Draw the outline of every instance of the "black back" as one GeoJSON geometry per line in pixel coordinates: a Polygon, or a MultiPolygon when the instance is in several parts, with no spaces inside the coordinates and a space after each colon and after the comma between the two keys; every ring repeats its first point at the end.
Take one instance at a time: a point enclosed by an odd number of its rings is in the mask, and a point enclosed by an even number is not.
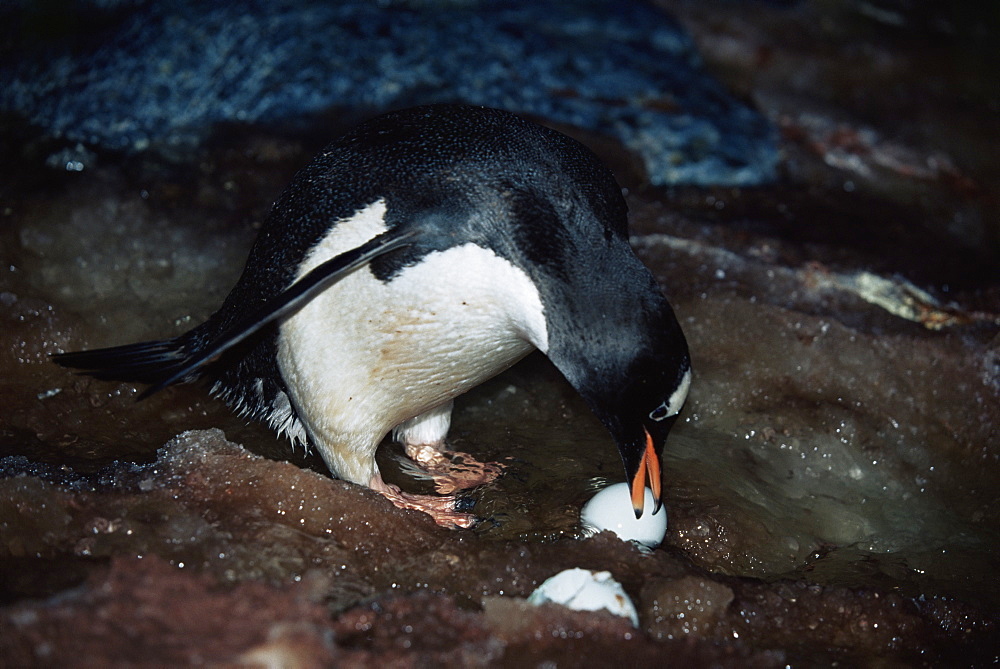
{"type": "MultiPolygon", "coordinates": [[[[393,231],[421,228],[411,245],[372,260],[371,271],[382,280],[391,280],[403,267],[416,263],[429,252],[471,242],[490,248],[522,269],[538,284],[546,308],[574,299],[558,286],[567,282],[588,284],[633,282],[638,271],[641,285],[649,284],[649,276],[627,248],[627,207],[613,176],[588,149],[564,135],[501,110],[453,105],[435,105],[386,114],[363,124],[331,144],[298,173],[274,205],[252,249],[243,274],[217,314],[187,336],[188,347],[196,350],[207,346],[239,320],[290,285],[308,252],[340,221],[381,198],[386,201],[386,226],[393,231]],[[608,271],[629,275],[609,278],[608,271]],[[622,266],[621,257],[632,258],[622,266]]],[[[285,389],[276,364],[276,328],[272,325],[204,371],[225,399],[260,418],[256,405],[262,398],[268,407],[275,394],[285,389]],[[264,398],[258,397],[255,380],[264,379],[264,398]]],[[[618,295],[612,290],[598,299],[610,309],[618,295]]],[[[557,323],[550,323],[550,340],[563,336],[557,323]]],[[[591,304],[572,305],[587,312],[591,304]]],[[[567,326],[577,333],[579,324],[567,326]]]]}

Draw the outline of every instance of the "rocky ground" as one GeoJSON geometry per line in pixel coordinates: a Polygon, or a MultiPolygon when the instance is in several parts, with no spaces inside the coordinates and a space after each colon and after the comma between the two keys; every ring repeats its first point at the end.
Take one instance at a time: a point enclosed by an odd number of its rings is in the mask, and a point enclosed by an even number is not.
{"type": "MultiPolygon", "coordinates": [[[[664,479],[670,524],[665,545],[647,554],[606,534],[583,538],[577,512],[595,489],[622,476],[609,437],[544,358],[533,357],[460,400],[452,433],[455,447],[509,463],[509,475],[475,494],[483,523],[474,531],[450,532],[369,492],[329,478],[316,457],[294,452],[259,426],[245,425],[198,387],[176,387],[136,404],[137,387],[77,377],[48,363],[48,353],[173,335],[209,316],[232,286],[267,207],[294,172],[347,121],[337,112],[298,126],[269,123],[219,124],[166,150],[127,150],[74,137],[21,111],[4,116],[0,201],[0,307],[5,345],[0,351],[0,535],[0,656],[9,666],[215,664],[372,665],[654,664],[774,666],[991,664],[1000,644],[996,549],[1000,524],[997,426],[1000,422],[1000,228],[998,212],[996,54],[987,47],[999,17],[936,3],[726,2],[658,2],[684,27],[707,72],[772,125],[777,168],[753,187],[719,173],[715,183],[648,173],[669,153],[641,154],[627,136],[556,113],[548,121],[588,143],[611,164],[628,190],[635,247],[663,284],[688,335],[695,369],[693,392],[666,449],[664,479]],[[523,602],[540,581],[570,566],[609,570],[639,609],[639,622],[523,602]]],[[[381,465],[403,485],[417,486],[396,469],[397,446],[385,444],[381,465]]],[[[8,35],[5,56],[24,46],[8,35]]],[[[622,58],[640,59],[641,40],[622,58]]]]}

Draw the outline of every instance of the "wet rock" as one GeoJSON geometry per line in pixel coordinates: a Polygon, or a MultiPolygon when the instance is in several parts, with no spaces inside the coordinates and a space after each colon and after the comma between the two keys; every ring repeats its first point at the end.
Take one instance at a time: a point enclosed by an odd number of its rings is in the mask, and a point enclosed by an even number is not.
{"type": "Polygon", "coordinates": [[[32,278],[27,290],[42,291],[61,306],[85,317],[99,317],[123,323],[122,336],[142,336],[151,323],[171,331],[183,329],[212,313],[236,279],[252,239],[249,230],[242,240],[240,229],[224,219],[176,217],[165,208],[150,207],[147,194],[119,176],[105,171],[85,189],[73,188],[57,207],[33,202],[24,207],[32,222],[21,227],[16,242],[19,252],[12,260],[18,269],[32,278]],[[144,319],[126,318],[141,304],[144,319]]]}
{"type": "Polygon", "coordinates": [[[665,661],[690,666],[730,666],[773,667],[782,666],[783,657],[780,652],[753,652],[740,644],[730,644],[722,647],[689,639],[683,642],[653,642],[633,629],[628,621],[605,612],[592,613],[572,610],[552,604],[532,605],[518,599],[490,598],[484,601],[485,621],[508,645],[504,659],[525,666],[570,652],[570,664],[588,658],[587,662],[612,661],[615,665],[644,666],[665,661]]]}
{"type": "MultiPolygon", "coordinates": [[[[582,539],[578,509],[596,490],[621,479],[621,466],[604,429],[545,359],[537,355],[459,400],[451,437],[455,448],[507,464],[507,476],[472,495],[485,522],[473,532],[449,532],[364,490],[328,479],[322,464],[240,420],[197,387],[176,387],[136,404],[137,387],[79,378],[46,362],[51,351],[170,335],[219,305],[273,196],[310,154],[309,140],[260,127],[220,130],[192,162],[170,163],[151,150],[129,158],[83,144],[79,150],[0,123],[0,147],[19,159],[0,163],[7,189],[0,193],[0,457],[0,538],[0,643],[13,659],[63,643],[66,655],[98,644],[64,632],[87,628],[109,582],[150,588],[136,570],[151,561],[200,587],[177,586],[198,608],[202,593],[226,598],[232,610],[273,597],[283,606],[293,599],[308,623],[256,626],[220,663],[333,657],[332,663],[414,662],[571,663],[583,655],[642,663],[744,665],[990,665],[1000,644],[995,556],[1000,518],[995,431],[1000,419],[995,155],[995,92],[968,87],[975,77],[952,70],[939,42],[847,21],[827,3],[706,2],[674,4],[720,75],[782,126],[786,183],[766,188],[651,188],[631,152],[595,141],[627,175],[635,246],[668,293],[691,342],[697,379],[665,451],[664,486],[671,527],[664,545],[646,554],[606,533],[582,539]],[[570,567],[610,572],[636,604],[641,626],[630,632],[611,617],[545,608],[526,611],[522,600],[548,577],[570,567]]],[[[141,636],[117,653],[140,662],[161,650],[154,632],[181,598],[161,592],[128,612],[141,636]]],[[[399,448],[385,443],[378,464],[401,486],[417,486],[394,464],[399,448]]],[[[556,95],[536,100],[559,123],[573,98],[556,95]]],[[[79,53],[124,48],[109,31],[79,53]]],[[[104,649],[122,641],[107,626],[104,649]]]]}
{"type": "MultiPolygon", "coordinates": [[[[356,117],[357,110],[380,110],[429,102],[456,101],[500,107],[612,135],[642,157],[651,183],[753,184],[773,180],[778,159],[773,128],[702,73],[687,34],[666,15],[638,1],[619,2],[611,9],[601,2],[413,3],[252,3],[236,6],[179,1],[132,4],[104,14],[103,30],[83,45],[38,52],[0,74],[7,83],[0,93],[0,109],[21,113],[37,125],[70,141],[134,151],[151,146],[192,146],[219,123],[300,124],[309,117],[334,110],[356,117]]],[[[73,157],[58,161],[74,168],[85,163],[73,157]]],[[[17,11],[7,10],[5,19],[17,25],[17,11]]]]}
{"type": "Polygon", "coordinates": [[[488,630],[480,613],[459,608],[448,597],[420,594],[412,597],[394,597],[356,608],[344,613],[333,625],[338,645],[348,649],[339,656],[344,666],[367,667],[374,663],[400,666],[410,664],[416,659],[437,666],[491,666],[504,656],[506,643],[488,630]]]}
{"type": "Polygon", "coordinates": [[[733,602],[734,596],[732,589],[721,583],[693,576],[687,576],[683,578],[648,582],[644,587],[642,598],[649,608],[644,614],[652,637],[659,639],[681,639],[689,635],[711,638],[721,638],[716,629],[726,616],[729,605],[733,602]]]}
{"type": "MultiPolygon", "coordinates": [[[[16,658],[42,653],[46,661],[97,648],[108,658],[214,658],[335,657],[360,664],[382,658],[425,658],[455,666],[477,657],[506,661],[577,656],[581,647],[647,662],[665,654],[701,662],[777,664],[787,647],[806,657],[819,645],[845,658],[900,653],[913,647],[932,654],[966,640],[978,642],[996,633],[995,623],[975,610],[938,600],[924,611],[905,598],[871,591],[726,581],[694,571],[687,559],[661,550],[644,553],[606,531],[589,539],[528,543],[444,530],[421,514],[397,509],[373,492],[292,465],[252,455],[214,430],[183,433],[160,450],[155,463],[115,466],[100,474],[69,481],[49,467],[29,472],[21,461],[3,463],[12,476],[0,480],[4,569],[20,568],[28,556],[56,565],[74,564],[91,578],[68,599],[58,594],[46,603],[21,602],[0,610],[0,616],[18,624],[4,641],[16,658]],[[602,613],[571,612],[560,607],[526,608],[522,600],[549,575],[574,566],[611,571],[636,601],[642,628],[602,613]],[[94,610],[105,611],[77,650],[64,642],[56,652],[47,641],[94,610]],[[196,634],[186,648],[173,648],[171,640],[194,628],[207,630],[206,640],[221,635],[225,642],[200,651],[196,634]],[[832,641],[810,626],[815,619],[846,626],[832,641]],[[122,648],[115,620],[131,616],[128,648],[122,648]],[[261,613],[236,620],[217,611],[243,611],[245,606],[261,613]],[[853,624],[862,617],[887,635],[853,624]],[[209,612],[216,622],[204,626],[197,611],[209,612]],[[260,602],[276,593],[273,613],[260,602]],[[307,612],[291,621],[282,609],[307,612]],[[779,634],[769,628],[778,617],[784,622],[779,634]],[[179,606],[192,608],[184,617],[171,613],[179,606]]],[[[2,581],[11,588],[17,581],[5,573],[2,581]]]]}
{"type": "MultiPolygon", "coordinates": [[[[996,425],[997,398],[984,345],[954,332],[933,336],[897,320],[865,330],[834,317],[807,316],[791,305],[771,306],[770,275],[780,282],[783,269],[741,279],[736,271],[733,285],[754,295],[756,300],[725,296],[716,285],[714,300],[680,298],[679,310],[689,314],[688,335],[703,342],[693,354],[698,380],[682,420],[704,429],[688,438],[683,427],[677,430],[667,454],[684,462],[685,475],[668,486],[674,540],[712,570],[741,564],[735,573],[780,573],[817,560],[835,562],[841,554],[821,547],[852,547],[905,560],[912,579],[941,567],[925,549],[932,544],[945,551],[969,541],[984,547],[993,536],[981,511],[993,503],[969,489],[982,490],[992,475],[976,464],[990,452],[988,432],[996,425]],[[686,500],[703,495],[705,482],[712,479],[717,499],[731,473],[732,498],[689,515],[686,500]],[[769,548],[742,546],[740,541],[757,539],[769,548]],[[958,472],[961,482],[943,483],[958,472]],[[819,548],[824,559],[810,557],[819,548]]],[[[821,295],[785,290],[783,299],[826,299],[821,295]]],[[[855,305],[852,315],[880,307],[855,305]]]]}
{"type": "Polygon", "coordinates": [[[142,558],[115,558],[105,573],[51,605],[42,607],[27,603],[3,611],[5,631],[0,644],[6,662],[13,666],[69,666],[81,661],[106,666],[148,666],[241,663],[269,666],[319,666],[333,659],[333,642],[323,605],[311,599],[308,584],[280,589],[260,583],[247,583],[223,590],[211,577],[175,567],[154,556],[142,558]]]}
{"type": "MultiPolygon", "coordinates": [[[[970,281],[980,288],[995,283],[995,259],[1000,239],[996,206],[1000,179],[990,153],[978,139],[1000,132],[995,111],[996,89],[985,84],[997,64],[996,52],[985,39],[996,27],[997,17],[974,11],[938,11],[928,4],[904,9],[897,3],[840,2],[759,3],[751,13],[739,3],[668,3],[698,45],[709,69],[732,89],[745,93],[782,132],[783,170],[792,183],[808,184],[807,211],[801,211],[793,199],[783,198],[771,219],[786,239],[803,235],[812,239],[833,232],[871,266],[907,258],[906,275],[954,287],[970,281]],[[935,29],[928,29],[924,9],[935,15],[935,29]],[[865,210],[874,215],[853,217],[860,227],[851,225],[852,212],[865,210]],[[831,228],[828,214],[836,212],[839,223],[831,228]],[[880,19],[893,15],[893,27],[880,19]],[[844,209],[837,200],[854,202],[844,209]]],[[[739,214],[740,204],[724,196],[713,202],[725,218],[739,214]]]]}
{"type": "MultiPolygon", "coordinates": [[[[932,616],[922,615],[916,604],[894,593],[813,586],[802,583],[778,583],[775,588],[748,583],[738,591],[731,620],[734,636],[754,639],[755,645],[786,648],[790,658],[802,661],[825,661],[838,656],[848,663],[875,658],[893,657],[906,662],[928,662],[932,656],[958,664],[974,664],[994,655],[988,648],[996,636],[996,619],[988,617],[979,619],[974,625],[982,635],[975,640],[970,636],[963,642],[954,637],[942,646],[943,638],[938,621],[932,616]]],[[[964,608],[957,605],[952,615],[964,608]]]]}

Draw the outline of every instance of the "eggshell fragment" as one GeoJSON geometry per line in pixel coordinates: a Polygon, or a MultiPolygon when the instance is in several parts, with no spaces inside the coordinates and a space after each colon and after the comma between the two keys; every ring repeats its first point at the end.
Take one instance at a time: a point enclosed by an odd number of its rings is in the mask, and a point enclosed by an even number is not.
{"type": "Polygon", "coordinates": [[[604,609],[615,615],[629,618],[634,626],[638,627],[639,622],[637,612],[634,605],[620,584],[614,580],[610,572],[605,571],[595,572],[585,569],[575,568],[563,571],[543,582],[528,599],[529,604],[537,605],[548,602],[557,603],[577,611],[596,611],[604,609]]]}
{"type": "Polygon", "coordinates": [[[617,483],[603,489],[584,505],[581,511],[581,519],[585,529],[591,533],[609,529],[625,541],[634,541],[651,548],[660,544],[665,536],[667,527],[667,516],[665,507],[661,507],[656,513],[651,513],[654,506],[654,499],[650,488],[645,488],[645,504],[642,516],[636,520],[632,505],[629,485],[625,483],[617,483]]]}

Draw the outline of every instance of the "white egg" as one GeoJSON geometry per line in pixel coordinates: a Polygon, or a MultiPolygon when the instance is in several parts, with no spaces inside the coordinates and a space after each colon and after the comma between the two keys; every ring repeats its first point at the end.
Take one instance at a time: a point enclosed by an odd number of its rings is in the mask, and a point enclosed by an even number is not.
{"type": "Polygon", "coordinates": [[[585,569],[576,568],[563,571],[543,582],[528,598],[528,602],[534,605],[550,602],[557,603],[577,611],[596,611],[604,609],[615,615],[629,618],[634,626],[638,627],[638,616],[634,605],[620,584],[614,580],[610,572],[605,571],[595,572],[585,569]]]}
{"type": "Polygon", "coordinates": [[[667,515],[664,505],[653,514],[654,499],[650,489],[646,487],[644,510],[642,516],[636,520],[631,500],[630,487],[627,483],[618,483],[607,487],[599,492],[584,505],[581,511],[581,519],[585,530],[592,532],[610,530],[624,540],[637,542],[651,548],[660,544],[665,536],[667,527],[667,515]]]}

